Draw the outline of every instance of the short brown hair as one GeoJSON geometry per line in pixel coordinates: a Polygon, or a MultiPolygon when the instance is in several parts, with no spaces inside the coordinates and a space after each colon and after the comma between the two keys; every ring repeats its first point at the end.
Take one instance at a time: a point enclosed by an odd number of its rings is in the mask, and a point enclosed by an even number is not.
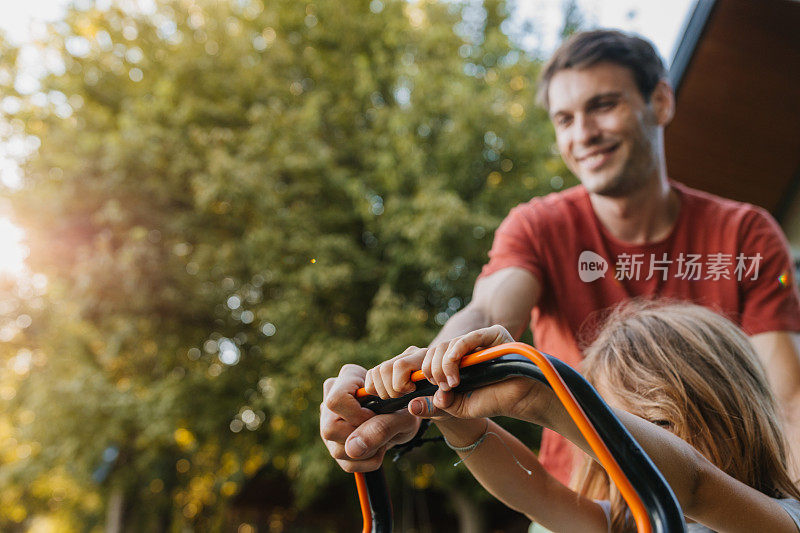
{"type": "Polygon", "coordinates": [[[549,110],[548,88],[552,78],[557,72],[567,69],[584,69],[602,62],[614,63],[629,69],[632,73],[638,88],[644,99],[648,101],[659,81],[666,78],[667,72],[663,62],[652,44],[641,37],[613,30],[594,30],[574,34],[560,46],[543,68],[539,81],[537,100],[545,109],[549,110]]]}

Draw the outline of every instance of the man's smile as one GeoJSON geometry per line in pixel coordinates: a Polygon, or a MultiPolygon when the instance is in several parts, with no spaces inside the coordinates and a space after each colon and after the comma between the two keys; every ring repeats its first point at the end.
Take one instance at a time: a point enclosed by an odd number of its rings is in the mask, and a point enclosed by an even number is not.
{"type": "Polygon", "coordinates": [[[620,141],[603,147],[594,149],[586,153],[579,157],[576,157],[576,161],[583,167],[590,171],[599,169],[601,167],[608,161],[620,146],[620,141]]]}

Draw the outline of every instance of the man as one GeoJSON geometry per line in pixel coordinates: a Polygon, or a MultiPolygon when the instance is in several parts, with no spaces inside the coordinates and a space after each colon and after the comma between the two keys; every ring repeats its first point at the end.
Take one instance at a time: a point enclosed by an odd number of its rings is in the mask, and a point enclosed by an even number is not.
{"type": "MultiPolygon", "coordinates": [[[[561,156],[582,185],[516,206],[496,232],[489,261],[476,282],[472,301],[446,323],[432,345],[488,325],[501,324],[518,339],[530,321],[537,347],[579,368],[580,343],[608,308],[632,298],[657,296],[692,301],[716,310],[739,324],[752,339],[783,412],[794,458],[794,473],[800,472],[800,300],[793,278],[787,243],[776,223],[761,209],[694,191],[667,178],[663,134],[674,113],[674,96],[661,61],[650,43],[622,33],[602,30],[577,34],[562,45],[545,67],[540,81],[540,100],[552,119],[561,156]]],[[[321,415],[321,434],[331,454],[347,472],[377,469],[387,448],[412,438],[419,422],[407,412],[375,416],[359,407],[352,394],[363,384],[365,370],[348,364],[337,379],[326,380],[321,415]]],[[[567,483],[572,459],[564,440],[546,432],[543,438],[540,460],[555,477],[567,483]]],[[[395,360],[418,361],[421,351],[413,346],[395,360]]]]}

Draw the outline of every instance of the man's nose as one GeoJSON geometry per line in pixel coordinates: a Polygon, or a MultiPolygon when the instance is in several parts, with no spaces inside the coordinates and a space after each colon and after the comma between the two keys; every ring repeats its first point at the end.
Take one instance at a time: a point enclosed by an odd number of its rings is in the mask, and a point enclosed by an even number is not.
{"type": "Polygon", "coordinates": [[[600,130],[595,119],[589,115],[580,114],[575,117],[574,131],[575,139],[579,144],[588,145],[594,144],[600,137],[600,130]]]}

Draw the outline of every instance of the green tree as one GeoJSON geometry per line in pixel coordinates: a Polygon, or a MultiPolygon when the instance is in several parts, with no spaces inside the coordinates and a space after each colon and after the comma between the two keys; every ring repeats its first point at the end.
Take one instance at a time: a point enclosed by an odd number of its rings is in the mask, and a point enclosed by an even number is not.
{"type": "MultiPolygon", "coordinates": [[[[15,528],[32,514],[61,513],[66,523],[134,530],[168,530],[188,524],[201,530],[223,528],[227,505],[245,481],[265,467],[291,480],[300,507],[340,473],[319,440],[317,413],[322,381],[347,361],[370,366],[412,344],[427,343],[446,319],[465,304],[496,227],[511,206],[564,185],[565,171],[554,150],[546,115],[532,103],[537,66],[499,30],[508,13],[504,2],[488,0],[481,4],[363,0],[189,2],[159,1],[152,12],[133,12],[116,7],[72,9],[43,45],[64,62],[46,77],[35,95],[16,92],[16,49],[3,43],[0,77],[11,135],[35,138],[40,146],[25,163],[22,189],[7,192],[17,221],[29,235],[30,269],[45,276],[2,308],[9,339],[1,355],[22,370],[3,382],[12,392],[1,396],[15,453],[1,455],[0,484],[12,488],[0,503],[0,528],[15,528]]],[[[432,467],[407,474],[419,486],[454,487],[464,472],[432,467]]],[[[421,456],[435,466],[452,457],[438,449],[421,456]]]]}
{"type": "Polygon", "coordinates": [[[563,17],[563,22],[560,31],[560,36],[562,40],[581,30],[585,26],[584,16],[579,7],[577,0],[564,0],[562,5],[563,17]]]}

